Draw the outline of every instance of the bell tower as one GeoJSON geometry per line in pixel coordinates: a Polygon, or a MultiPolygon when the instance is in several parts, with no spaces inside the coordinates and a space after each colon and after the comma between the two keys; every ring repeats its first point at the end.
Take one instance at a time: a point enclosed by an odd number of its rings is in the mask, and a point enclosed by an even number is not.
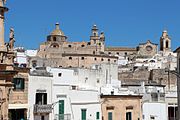
{"type": "Polygon", "coordinates": [[[167,31],[165,29],[162,33],[162,36],[160,38],[160,51],[166,52],[170,52],[171,50],[171,40],[169,36],[168,35],[167,31]]]}
{"type": "Polygon", "coordinates": [[[99,41],[98,29],[96,25],[93,25],[92,30],[91,28],[91,32],[90,41],[91,45],[96,45],[100,42],[99,41]]]}
{"type": "Polygon", "coordinates": [[[4,35],[4,13],[8,11],[8,9],[9,8],[5,7],[4,8],[5,0],[0,0],[0,50],[4,50],[5,48],[4,35]]]}

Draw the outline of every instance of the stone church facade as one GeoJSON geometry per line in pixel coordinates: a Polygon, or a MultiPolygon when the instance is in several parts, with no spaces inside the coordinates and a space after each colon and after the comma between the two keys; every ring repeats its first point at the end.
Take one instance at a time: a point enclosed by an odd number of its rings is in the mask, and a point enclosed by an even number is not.
{"type": "Polygon", "coordinates": [[[51,33],[51,34],[47,36],[47,41],[41,44],[38,52],[36,57],[34,57],[30,58],[30,67],[34,67],[38,66],[41,67],[45,66],[56,67],[76,67],[89,68],[93,64],[103,63],[116,64],[117,62],[118,57],[112,56],[105,54],[104,50],[105,44],[105,37],[103,31],[99,36],[98,32],[98,28],[95,24],[91,30],[90,42],[68,42],[67,37],[60,28],[58,23],[56,23],[56,27],[55,28],[51,33]]]}

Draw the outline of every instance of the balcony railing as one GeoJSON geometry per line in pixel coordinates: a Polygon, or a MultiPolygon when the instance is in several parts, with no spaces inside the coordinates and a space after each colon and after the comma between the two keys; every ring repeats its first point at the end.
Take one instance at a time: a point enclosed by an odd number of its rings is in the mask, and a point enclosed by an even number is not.
{"type": "Polygon", "coordinates": [[[52,105],[50,104],[45,105],[41,105],[35,104],[34,107],[34,113],[51,113],[52,111],[52,105]]]}
{"type": "Polygon", "coordinates": [[[55,120],[71,120],[71,114],[56,114],[55,116],[55,120]]]}

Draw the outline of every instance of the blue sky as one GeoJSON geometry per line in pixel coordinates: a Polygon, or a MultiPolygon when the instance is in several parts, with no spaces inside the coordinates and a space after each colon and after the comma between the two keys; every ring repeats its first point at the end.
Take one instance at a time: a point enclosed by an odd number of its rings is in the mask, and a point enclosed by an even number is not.
{"type": "Polygon", "coordinates": [[[153,42],[159,44],[159,39],[164,29],[167,29],[170,37],[172,38],[172,48],[173,50],[179,46],[180,46],[180,1],[178,0],[7,0],[7,6],[10,10],[6,15],[5,25],[5,29],[6,41],[8,40],[9,29],[12,25],[15,30],[16,46],[23,46],[27,49],[35,49],[39,47],[40,43],[46,41],[46,37],[54,28],[54,24],[59,21],[60,27],[68,37],[69,41],[88,41],[91,32],[91,28],[93,24],[97,25],[100,31],[104,31],[106,38],[106,46],[124,46],[135,47],[141,42],[145,42],[150,39],[153,42]]]}

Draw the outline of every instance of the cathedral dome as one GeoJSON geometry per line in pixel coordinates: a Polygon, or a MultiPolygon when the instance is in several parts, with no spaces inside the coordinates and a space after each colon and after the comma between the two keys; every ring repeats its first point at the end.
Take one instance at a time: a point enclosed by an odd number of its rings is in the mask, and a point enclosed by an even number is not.
{"type": "Polygon", "coordinates": [[[51,33],[51,35],[56,35],[65,36],[62,30],[60,30],[59,25],[59,23],[56,23],[55,26],[56,26],[55,31],[54,29],[51,33]]]}

